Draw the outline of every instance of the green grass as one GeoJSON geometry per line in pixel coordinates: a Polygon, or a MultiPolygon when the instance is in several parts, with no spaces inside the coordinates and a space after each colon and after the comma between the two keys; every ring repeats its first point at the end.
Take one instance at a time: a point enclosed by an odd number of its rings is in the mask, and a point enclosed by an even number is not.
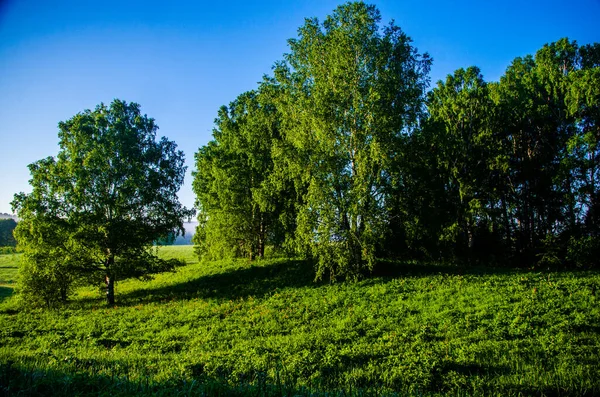
{"type": "Polygon", "coordinates": [[[18,266],[20,260],[21,254],[8,254],[4,255],[0,255],[0,302],[1,302],[12,295],[15,283],[17,278],[18,266]]]}
{"type": "Polygon", "coordinates": [[[220,395],[367,395],[372,394],[431,395],[596,395],[600,393],[600,309],[596,291],[600,285],[599,272],[552,272],[508,271],[473,268],[395,265],[383,275],[355,283],[314,283],[310,263],[292,260],[197,262],[189,246],[163,248],[161,255],[185,258],[193,263],[145,282],[130,280],[117,282],[117,307],[107,309],[97,288],[82,288],[67,306],[56,310],[18,311],[10,298],[0,304],[0,393],[33,395],[220,395]]]}
{"type": "Polygon", "coordinates": [[[198,259],[197,255],[193,252],[193,246],[187,245],[173,245],[169,246],[164,246],[158,247],[158,255],[164,259],[181,259],[185,261],[189,264],[197,263],[198,259]]]}

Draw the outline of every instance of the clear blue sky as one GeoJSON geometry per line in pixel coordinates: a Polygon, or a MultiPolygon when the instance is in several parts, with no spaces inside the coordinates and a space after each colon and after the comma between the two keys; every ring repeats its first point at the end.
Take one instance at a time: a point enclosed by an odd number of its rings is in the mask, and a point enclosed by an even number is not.
{"type": "MultiPolygon", "coordinates": [[[[102,102],[109,103],[115,98],[141,104],[143,112],[156,119],[160,133],[175,141],[186,154],[188,175],[179,196],[184,205],[192,207],[191,174],[194,153],[211,139],[213,121],[220,106],[228,103],[241,93],[254,87],[288,49],[286,40],[295,36],[305,17],[316,16],[321,20],[342,2],[326,0],[288,1],[112,1],[66,1],[0,0],[0,212],[10,212],[10,202],[17,191],[29,192],[27,164],[57,153],[57,123],[102,102]]],[[[583,44],[600,41],[600,0],[542,1],[449,1],[373,0],[381,12],[384,24],[393,19],[414,41],[420,52],[429,52],[434,60],[431,78],[435,82],[460,67],[479,65],[487,81],[497,80],[515,57],[533,53],[544,44],[566,36],[583,44]]]]}

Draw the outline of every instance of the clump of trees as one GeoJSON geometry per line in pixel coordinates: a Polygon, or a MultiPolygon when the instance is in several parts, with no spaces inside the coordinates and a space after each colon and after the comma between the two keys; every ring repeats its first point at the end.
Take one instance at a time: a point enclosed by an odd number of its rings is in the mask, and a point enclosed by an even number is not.
{"type": "Polygon", "coordinates": [[[460,69],[439,84],[428,94],[428,117],[418,135],[421,140],[420,155],[425,157],[434,171],[428,178],[418,181],[424,185],[435,179],[440,190],[428,198],[435,208],[443,209],[446,215],[439,223],[427,223],[428,233],[450,243],[439,247],[438,257],[501,262],[510,261],[530,265],[538,263],[549,264],[594,265],[592,258],[600,253],[598,215],[600,132],[598,113],[600,102],[600,44],[580,46],[566,38],[546,45],[533,56],[515,59],[498,82],[486,83],[477,68],[460,69]]]}
{"type": "Polygon", "coordinates": [[[57,301],[65,301],[75,285],[105,282],[107,304],[113,305],[115,301],[114,291],[115,281],[128,277],[147,277],[153,273],[171,269],[179,262],[159,259],[151,249],[153,241],[183,232],[183,220],[194,213],[179,204],[177,193],[183,182],[185,170],[183,152],[177,150],[175,143],[164,138],[156,140],[157,126],[153,119],[141,114],[139,104],[115,100],[108,106],[101,104],[93,111],[87,110],[64,122],[59,123],[59,152],[57,156],[45,158],[30,165],[32,193],[16,193],[12,206],[20,220],[15,231],[19,249],[23,251],[23,263],[20,269],[19,293],[26,303],[49,305],[57,301]]]}
{"type": "Polygon", "coordinates": [[[499,264],[593,266],[600,252],[600,44],[583,45],[564,39],[544,46],[533,56],[515,59],[498,82],[486,82],[477,66],[458,70],[428,92],[430,57],[415,50],[409,37],[392,23],[381,27],[378,9],[360,2],[343,4],[322,22],[311,18],[298,30],[298,38],[289,41],[290,51],[255,91],[245,93],[219,112],[213,140],[197,152],[194,182],[200,224],[195,239],[202,257],[242,256],[261,257],[267,245],[315,258],[317,278],[356,278],[370,271],[378,257],[499,264]]]}
{"type": "Polygon", "coordinates": [[[321,24],[313,18],[299,29],[299,38],[290,40],[291,53],[275,67],[274,77],[265,79],[256,92],[245,93],[219,112],[213,141],[196,153],[195,189],[200,223],[196,239],[202,253],[213,257],[233,254],[262,257],[266,244],[281,246],[316,257],[318,277],[327,273],[333,278],[340,276],[357,277],[362,271],[373,267],[378,243],[386,235],[387,215],[396,171],[394,159],[401,149],[406,134],[416,127],[423,110],[423,102],[430,62],[429,56],[418,54],[407,36],[393,23],[381,31],[378,26],[381,17],[375,7],[360,3],[350,3],[340,7],[321,24]]]}
{"type": "Polygon", "coordinates": [[[197,196],[196,206],[199,210],[199,224],[194,239],[198,253],[211,258],[234,256],[245,256],[251,258],[262,258],[267,244],[282,244],[290,223],[294,221],[293,186],[285,179],[279,179],[273,161],[273,153],[281,142],[280,117],[275,105],[275,98],[278,94],[278,87],[265,82],[258,90],[242,94],[227,107],[222,107],[219,112],[214,133],[215,139],[196,153],[196,167],[198,171],[194,172],[193,188],[197,196]]]}

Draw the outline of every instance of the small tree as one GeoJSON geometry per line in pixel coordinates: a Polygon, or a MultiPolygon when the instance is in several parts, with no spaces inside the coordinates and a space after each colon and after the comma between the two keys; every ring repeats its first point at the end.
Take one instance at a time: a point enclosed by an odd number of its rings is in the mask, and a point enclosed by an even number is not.
{"type": "Polygon", "coordinates": [[[24,252],[24,259],[32,273],[22,279],[21,290],[31,288],[35,291],[40,280],[55,280],[59,298],[65,299],[71,283],[76,279],[95,281],[101,275],[105,281],[107,304],[114,305],[114,283],[117,278],[142,277],[174,267],[174,261],[162,261],[152,254],[149,247],[157,240],[175,233],[183,233],[183,219],[194,214],[179,203],[177,193],[183,182],[185,170],[183,152],[176,150],[176,144],[163,137],[157,142],[155,138],[157,129],[153,119],[141,114],[139,104],[116,100],[108,107],[101,103],[94,111],[87,110],[64,122],[59,123],[59,152],[56,158],[50,157],[30,164],[32,192],[16,194],[12,205],[21,220],[16,231],[17,242],[24,252]]]}
{"type": "Polygon", "coordinates": [[[65,220],[39,217],[22,221],[15,233],[19,242],[19,246],[23,253],[23,259],[19,270],[18,295],[23,304],[34,306],[51,306],[57,302],[64,302],[74,286],[76,281],[84,276],[76,271],[79,263],[85,263],[89,261],[85,251],[72,246],[74,242],[70,237],[67,229],[68,225],[65,220]]]}

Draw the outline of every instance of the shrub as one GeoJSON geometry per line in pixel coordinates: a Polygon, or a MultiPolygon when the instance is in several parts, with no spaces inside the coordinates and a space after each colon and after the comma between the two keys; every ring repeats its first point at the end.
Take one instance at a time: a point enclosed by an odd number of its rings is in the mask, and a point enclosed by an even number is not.
{"type": "Polygon", "coordinates": [[[577,268],[587,268],[598,267],[598,259],[600,256],[600,237],[596,236],[587,236],[583,237],[571,237],[568,244],[567,251],[567,261],[577,268]]]}
{"type": "Polygon", "coordinates": [[[74,286],[74,282],[73,273],[69,271],[65,263],[61,262],[49,257],[44,259],[40,258],[34,258],[30,256],[23,256],[19,272],[19,280],[17,290],[21,305],[28,307],[40,307],[42,306],[51,307],[60,302],[65,302],[74,286]]]}

